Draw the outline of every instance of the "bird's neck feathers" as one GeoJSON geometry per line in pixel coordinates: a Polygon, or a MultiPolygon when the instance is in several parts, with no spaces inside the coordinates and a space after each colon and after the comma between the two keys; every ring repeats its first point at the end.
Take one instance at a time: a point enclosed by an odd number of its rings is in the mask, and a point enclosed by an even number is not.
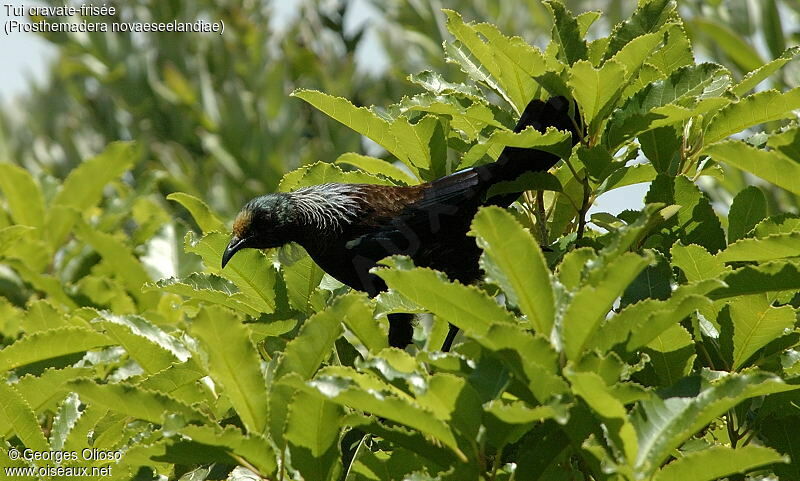
{"type": "Polygon", "coordinates": [[[346,184],[327,183],[302,188],[289,193],[295,216],[300,225],[305,227],[306,234],[313,237],[309,239],[297,239],[302,244],[304,240],[312,242],[319,239],[320,235],[328,235],[342,232],[344,228],[359,216],[362,210],[363,200],[363,194],[360,186],[352,184],[346,184]]]}
{"type": "Polygon", "coordinates": [[[268,194],[251,200],[238,215],[233,225],[233,236],[242,239],[251,238],[248,247],[263,249],[281,246],[291,242],[297,242],[308,250],[318,251],[328,245],[356,219],[360,216],[365,206],[363,188],[359,185],[330,183],[301,188],[292,192],[268,194]]]}

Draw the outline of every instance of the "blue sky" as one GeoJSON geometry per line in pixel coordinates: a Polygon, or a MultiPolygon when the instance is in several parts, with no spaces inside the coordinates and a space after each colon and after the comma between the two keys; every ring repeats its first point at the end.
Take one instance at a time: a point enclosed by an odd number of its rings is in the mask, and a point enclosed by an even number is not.
{"type": "MultiPolygon", "coordinates": [[[[45,71],[48,61],[54,57],[54,51],[44,40],[33,34],[17,33],[6,35],[4,27],[0,44],[0,95],[0,101],[6,102],[16,95],[25,92],[32,81],[36,79],[41,79],[45,71]]],[[[0,6],[0,22],[5,27],[6,21],[10,19],[6,12],[5,4],[20,6],[24,3],[19,0],[4,0],[0,6]]],[[[24,2],[29,6],[39,4],[32,2],[24,2]]]]}

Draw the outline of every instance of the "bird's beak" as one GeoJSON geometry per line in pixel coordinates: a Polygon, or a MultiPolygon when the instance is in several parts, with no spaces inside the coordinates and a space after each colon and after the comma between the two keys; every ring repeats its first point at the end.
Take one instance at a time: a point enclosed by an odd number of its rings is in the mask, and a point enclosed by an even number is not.
{"type": "Polygon", "coordinates": [[[222,256],[221,265],[223,269],[226,265],[234,255],[237,252],[243,248],[247,238],[240,239],[240,238],[234,235],[231,239],[222,256]]]}

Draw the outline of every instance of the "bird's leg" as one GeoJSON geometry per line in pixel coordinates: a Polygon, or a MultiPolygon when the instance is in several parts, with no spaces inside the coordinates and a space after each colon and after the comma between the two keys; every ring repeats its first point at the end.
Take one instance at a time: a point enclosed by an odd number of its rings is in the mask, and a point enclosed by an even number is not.
{"type": "Polygon", "coordinates": [[[451,324],[450,323],[448,333],[442,347],[442,352],[449,352],[453,342],[459,330],[459,328],[451,324]]]}

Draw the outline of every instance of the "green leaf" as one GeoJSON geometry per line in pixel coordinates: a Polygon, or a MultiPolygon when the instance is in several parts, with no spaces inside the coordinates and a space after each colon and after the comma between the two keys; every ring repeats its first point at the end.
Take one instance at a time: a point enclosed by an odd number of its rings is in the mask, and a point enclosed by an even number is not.
{"type": "Polygon", "coordinates": [[[142,292],[142,287],[152,280],[142,264],[134,255],[131,249],[115,236],[94,229],[84,222],[80,221],[77,225],[76,233],[81,240],[88,244],[108,263],[113,265],[115,278],[119,280],[136,300],[145,307],[154,307],[158,301],[158,294],[151,292],[142,292]]]}
{"type": "Polygon", "coordinates": [[[620,64],[624,69],[626,73],[625,86],[635,79],[639,73],[645,62],[649,61],[652,52],[662,41],[664,36],[664,32],[658,31],[656,32],[644,34],[635,38],[628,43],[612,57],[603,63],[603,68],[609,61],[614,61],[620,64]]]}
{"type": "Polygon", "coordinates": [[[549,10],[553,18],[553,28],[552,35],[553,41],[559,45],[562,58],[568,65],[572,65],[580,60],[584,60],[588,58],[588,52],[587,45],[584,39],[582,38],[577,20],[564,6],[560,0],[549,0],[544,2],[545,5],[549,10]]]}
{"type": "Polygon", "coordinates": [[[222,254],[228,243],[228,237],[220,233],[212,233],[205,235],[201,240],[196,240],[192,234],[188,233],[184,241],[186,252],[195,253],[202,258],[207,269],[212,273],[226,278],[233,282],[259,311],[269,313],[275,310],[275,298],[274,287],[277,272],[263,252],[253,249],[246,249],[237,253],[224,270],[220,268],[222,254]]]}
{"type": "Polygon", "coordinates": [[[373,175],[380,175],[403,183],[407,185],[414,185],[418,183],[418,180],[411,176],[401,169],[397,167],[389,161],[351,152],[349,152],[339,156],[334,163],[339,164],[345,164],[353,166],[373,175]]]}
{"type": "Polygon", "coordinates": [[[665,206],[661,203],[652,203],[646,205],[633,222],[614,231],[607,243],[600,252],[601,262],[597,263],[592,263],[588,271],[590,282],[593,283],[604,275],[603,270],[607,262],[615,260],[621,255],[636,247],[655,227],[672,218],[679,209],[676,205],[665,206]]]}
{"type": "MultiPolygon", "coordinates": [[[[525,76],[535,77],[544,72],[547,60],[541,51],[521,37],[517,36],[510,37],[503,35],[498,27],[489,23],[478,23],[472,28],[487,40],[500,73],[500,79],[509,86],[509,90],[517,90],[521,92],[527,92],[530,87],[525,76]],[[512,88],[511,83],[518,86],[512,88]],[[512,78],[519,76],[523,78],[512,78]]],[[[520,98],[523,102],[520,106],[524,109],[530,99],[530,96],[520,98]]]]}
{"type": "Polygon", "coordinates": [[[2,382],[0,386],[0,407],[0,427],[0,433],[5,439],[12,433],[22,441],[26,448],[40,452],[50,451],[50,447],[39,425],[36,415],[28,403],[13,386],[2,382]]]}
{"type": "Polygon", "coordinates": [[[776,57],[780,55],[786,48],[786,41],[781,22],[781,14],[775,0],[766,0],[762,5],[762,20],[764,24],[764,35],[766,42],[771,54],[776,57]]]}
{"type": "MultiPolygon", "coordinates": [[[[417,455],[417,460],[430,465],[432,460],[432,468],[439,470],[443,466],[450,465],[456,459],[450,451],[433,438],[401,425],[387,423],[379,421],[374,417],[356,413],[346,415],[343,419],[342,423],[364,431],[391,442],[397,448],[392,451],[392,457],[387,460],[387,464],[393,465],[392,461],[397,454],[406,450],[417,455]]],[[[385,473],[385,480],[390,481],[398,474],[398,470],[391,469],[385,473]]],[[[360,453],[357,458],[356,463],[363,459],[360,453]]],[[[365,474],[374,475],[374,469],[365,474]]]]}
{"type": "Polygon", "coordinates": [[[166,198],[178,203],[188,210],[194,219],[198,226],[202,229],[203,233],[216,232],[227,232],[225,225],[210,208],[206,203],[196,197],[186,193],[180,192],[175,192],[168,195],[166,198]]]}
{"type": "Polygon", "coordinates": [[[684,245],[693,244],[701,245],[713,253],[725,247],[725,234],[707,196],[689,179],[683,176],[673,178],[663,174],[659,174],[651,186],[646,197],[646,203],[662,202],[668,204],[676,204],[681,206],[675,217],[668,222],[666,227],[662,229],[662,233],[681,241],[684,245]]]}
{"type": "MultiPolygon", "coordinates": [[[[704,142],[707,146],[724,139],[747,128],[771,121],[792,117],[792,111],[800,108],[800,86],[785,93],[781,93],[775,90],[762,91],[744,98],[723,108],[711,121],[704,135],[704,142]]],[[[704,151],[710,155],[708,146],[704,151]]]]}
{"type": "Polygon", "coordinates": [[[335,341],[342,333],[341,322],[343,311],[351,305],[349,300],[338,300],[326,309],[315,314],[306,320],[297,336],[288,343],[275,371],[274,377],[276,380],[289,373],[298,374],[302,380],[310,379],[328,357],[335,341]]]}
{"type": "Polygon", "coordinates": [[[202,302],[206,302],[221,305],[246,314],[253,317],[258,317],[261,313],[258,302],[238,291],[237,287],[226,279],[210,274],[195,272],[184,278],[172,278],[159,280],[155,284],[151,283],[146,284],[143,289],[147,291],[160,290],[177,294],[188,298],[186,302],[197,307],[202,302]]]}
{"type": "Polygon", "coordinates": [[[775,185],[783,188],[795,194],[800,194],[800,164],[777,151],[768,151],[754,147],[742,141],[732,140],[715,144],[705,148],[704,153],[710,156],[715,160],[755,175],[775,185]]]}
{"type": "Polygon", "coordinates": [[[656,378],[651,384],[666,386],[671,386],[691,372],[696,355],[696,351],[692,337],[687,330],[678,324],[673,324],[657,336],[647,344],[643,350],[650,358],[650,366],[655,374],[656,378]]]}
{"type": "Polygon", "coordinates": [[[504,147],[509,146],[524,148],[533,148],[564,157],[568,156],[571,149],[571,137],[569,133],[552,128],[548,128],[544,134],[528,126],[523,132],[516,133],[510,130],[502,129],[495,130],[485,141],[476,143],[464,156],[458,167],[464,168],[476,165],[486,154],[493,160],[499,156],[504,147]]]}
{"type": "Polygon", "coordinates": [[[50,435],[50,446],[55,450],[63,450],[64,443],[75,424],[80,417],[81,413],[79,409],[81,402],[78,396],[74,393],[70,393],[59,406],[53,419],[53,426],[50,435]]]}
{"type": "MultiPolygon", "coordinates": [[[[773,419],[764,423],[759,431],[759,437],[763,440],[764,444],[792,457],[792,462],[787,464],[777,465],[773,468],[775,473],[780,479],[792,479],[800,477],[800,465],[794,461],[798,458],[796,453],[800,452],[800,439],[794,434],[800,426],[800,417],[796,416],[790,416],[786,417],[782,417],[778,420],[773,419]]],[[[787,403],[784,405],[788,408],[795,403],[792,400],[791,404],[787,403]]],[[[786,412],[794,410],[792,409],[786,409],[786,412]]]]}
{"type": "Polygon", "coordinates": [[[712,43],[722,50],[741,70],[746,72],[757,68],[764,64],[764,61],[759,54],[757,50],[746,41],[744,36],[732,30],[729,26],[707,17],[697,16],[687,22],[693,31],[700,32],[710,37],[712,43]]]}
{"type": "Polygon", "coordinates": [[[800,266],[791,262],[777,261],[754,266],[747,266],[734,270],[720,279],[729,286],[716,289],[708,295],[713,299],[720,299],[750,294],[791,290],[800,290],[800,266]]]}
{"type": "Polygon", "coordinates": [[[664,301],[649,299],[627,306],[620,312],[603,323],[592,340],[587,344],[587,348],[593,348],[605,353],[617,344],[625,343],[625,350],[632,352],[642,346],[647,344],[697,309],[710,305],[710,301],[704,295],[724,284],[717,280],[708,280],[678,287],[670,298],[664,301]]]}
{"type": "Polygon", "coordinates": [[[685,246],[680,243],[675,243],[671,250],[672,260],[672,264],[680,268],[684,273],[688,281],[692,282],[719,277],[726,269],[724,263],[718,257],[711,255],[704,247],[693,244],[685,246]]]}
{"type": "MultiPolygon", "coordinates": [[[[394,185],[391,181],[360,171],[350,171],[346,172],[337,166],[328,162],[318,162],[301,167],[288,173],[281,179],[278,190],[283,192],[295,190],[302,187],[327,183],[361,183],[387,185],[394,185]]],[[[413,169],[413,165],[408,166],[413,169]]]]}
{"type": "Polygon", "coordinates": [[[584,274],[586,270],[587,263],[595,260],[598,256],[592,248],[585,247],[572,250],[566,253],[558,267],[557,273],[559,282],[569,291],[575,290],[579,288],[584,278],[584,274]]]}
{"type": "Polygon", "coordinates": [[[305,479],[331,480],[337,478],[337,473],[342,469],[339,460],[339,451],[337,443],[341,431],[340,420],[344,413],[344,409],[340,405],[327,401],[317,394],[303,391],[298,391],[292,399],[287,418],[285,437],[289,444],[292,462],[292,466],[300,472],[305,479]]]}
{"type": "Polygon", "coordinates": [[[773,307],[765,294],[738,297],[730,303],[730,315],[734,329],[733,344],[734,348],[732,369],[737,370],[743,366],[748,359],[760,349],[775,339],[791,331],[794,326],[796,316],[794,310],[791,306],[773,307]]]}
{"type": "Polygon", "coordinates": [[[311,306],[312,296],[317,289],[324,275],[324,271],[312,260],[310,256],[306,255],[289,265],[285,264],[281,266],[283,275],[286,285],[287,293],[289,301],[292,307],[297,310],[305,313],[310,314],[314,311],[311,306]]]}
{"type": "Polygon", "coordinates": [[[433,270],[424,268],[403,269],[396,267],[392,269],[378,269],[376,272],[386,283],[392,289],[441,318],[455,325],[471,335],[484,335],[491,325],[498,322],[516,323],[513,316],[482,291],[473,286],[466,286],[456,281],[450,282],[441,274],[433,270]]]}
{"type": "Polygon", "coordinates": [[[526,433],[530,432],[534,425],[553,418],[563,419],[563,413],[550,405],[542,405],[530,408],[526,403],[519,401],[506,402],[500,399],[496,399],[484,404],[484,412],[483,423],[486,428],[488,440],[491,445],[501,447],[516,442],[526,433]]]}
{"type": "MultiPolygon", "coordinates": [[[[293,400],[289,410],[286,426],[286,439],[296,447],[306,448],[307,454],[314,458],[320,458],[336,443],[340,430],[340,420],[344,411],[337,405],[327,401],[322,397],[300,390],[293,400]]],[[[316,479],[328,479],[321,472],[316,479]]],[[[298,468],[303,470],[303,465],[298,468]]]]}
{"type": "Polygon", "coordinates": [[[94,369],[83,367],[79,368],[73,367],[68,367],[61,369],[47,369],[38,376],[31,374],[25,375],[13,386],[25,399],[29,403],[31,408],[36,412],[55,409],[58,404],[68,392],[66,388],[66,383],[71,380],[92,375],[94,369]]]}
{"type": "MultiPolygon", "coordinates": [[[[431,116],[413,125],[404,117],[399,117],[391,122],[389,122],[372,111],[362,107],[357,108],[346,99],[332,96],[316,91],[300,89],[292,93],[293,96],[299,97],[336,120],[379,144],[413,169],[430,169],[440,166],[444,160],[444,133],[440,122],[435,117],[431,116]]],[[[439,172],[440,176],[445,172],[439,172]]]]}
{"type": "Polygon", "coordinates": [[[134,142],[111,142],[103,152],[77,166],[67,177],[53,200],[52,204],[72,207],[81,212],[85,211],[99,202],[103,195],[103,190],[108,183],[116,179],[132,167],[134,163],[141,155],[139,147],[134,142]]]}
{"type": "Polygon", "coordinates": [[[584,38],[587,34],[589,29],[596,21],[602,17],[602,13],[599,11],[586,11],[581,13],[576,17],[579,27],[580,36],[584,38]]]}
{"type": "Polygon", "coordinates": [[[615,147],[645,131],[662,126],[673,124],[712,109],[719,109],[720,102],[729,103],[724,99],[711,104],[704,103],[702,99],[712,100],[716,96],[722,95],[730,80],[730,73],[719,65],[707,63],[691,65],[678,69],[667,78],[653,82],[630,98],[612,115],[606,135],[610,147],[615,147]]]}
{"type": "Polygon", "coordinates": [[[683,141],[682,136],[677,129],[671,126],[666,126],[650,130],[639,134],[638,138],[642,148],[642,152],[648,159],[657,172],[661,173],[665,173],[673,177],[678,175],[681,162],[681,145],[683,141]]]}
{"type": "Polygon", "coordinates": [[[122,413],[128,416],[144,420],[156,424],[161,424],[167,414],[174,413],[181,415],[188,421],[207,421],[206,415],[162,393],[147,390],[127,384],[100,384],[88,379],[78,379],[69,382],[68,385],[71,390],[78,393],[82,399],[94,404],[122,413]]]}
{"type": "Polygon", "coordinates": [[[593,135],[598,132],[600,123],[606,119],[608,115],[615,106],[625,85],[625,80],[628,73],[623,65],[613,59],[605,62],[601,68],[597,69],[588,61],[582,60],[574,63],[570,69],[568,84],[578,105],[580,105],[585,124],[589,126],[589,134],[593,135]]]}
{"type": "Polygon", "coordinates": [[[577,158],[585,168],[592,182],[598,182],[606,178],[613,171],[621,167],[622,162],[615,162],[610,153],[602,146],[598,145],[588,148],[583,145],[579,145],[571,158],[577,158]]]}
{"type": "Polygon", "coordinates": [[[498,81],[493,75],[467,47],[459,41],[444,42],[445,56],[447,62],[456,64],[460,67],[461,71],[465,73],[476,82],[484,84],[496,92],[514,108],[516,107],[511,98],[498,81]]]}
{"type": "Polygon", "coordinates": [[[114,344],[114,342],[106,336],[88,328],[78,327],[61,327],[31,334],[22,338],[0,350],[0,371],[5,371],[36,362],[61,356],[85,351],[114,344]]]}
{"type": "Polygon", "coordinates": [[[794,126],[785,129],[779,133],[775,133],[767,137],[767,146],[776,151],[791,159],[795,159],[800,158],[800,128],[794,126]]]}
{"type": "Polygon", "coordinates": [[[672,25],[667,28],[666,38],[662,47],[649,56],[640,76],[640,80],[644,80],[648,83],[656,80],[656,78],[651,78],[647,81],[648,75],[643,75],[646,70],[651,75],[670,75],[679,68],[689,65],[694,64],[694,55],[690,41],[682,23],[672,25]],[[652,71],[646,67],[650,65],[657,71],[652,71]]]}
{"type": "Polygon", "coordinates": [[[409,75],[408,80],[411,82],[421,86],[430,92],[438,96],[442,94],[459,94],[472,99],[479,100],[484,97],[480,89],[473,85],[464,83],[457,83],[446,80],[440,73],[430,70],[426,70],[415,74],[409,75]]]}
{"type": "Polygon", "coordinates": [[[35,228],[27,225],[12,225],[4,228],[0,229],[0,256],[1,256],[20,239],[24,238],[34,233],[35,228]]]}
{"type": "Polygon", "coordinates": [[[103,428],[101,420],[110,412],[100,406],[87,406],[82,412],[80,417],[73,426],[64,442],[63,450],[79,450],[84,449],[95,434],[100,435],[103,428]],[[100,430],[95,430],[96,427],[100,430]]]}
{"type": "Polygon", "coordinates": [[[521,113],[534,94],[536,87],[533,77],[544,72],[545,59],[541,52],[518,37],[509,38],[501,34],[497,28],[488,24],[465,24],[458,13],[444,8],[443,12],[447,17],[447,29],[459,41],[449,46],[448,52],[452,58],[462,65],[462,69],[476,80],[485,82],[504,98],[513,106],[517,113],[521,113]],[[464,48],[468,49],[471,55],[465,53],[464,48]],[[470,60],[472,55],[478,64],[470,60]]]}
{"type": "Polygon", "coordinates": [[[20,260],[7,258],[5,263],[15,271],[26,282],[30,283],[33,288],[43,292],[52,300],[69,307],[74,308],[78,307],[74,301],[64,292],[64,284],[58,279],[53,276],[39,273],[33,270],[20,260]]]}
{"type": "Polygon", "coordinates": [[[44,199],[41,189],[28,171],[16,165],[8,163],[0,163],[0,187],[8,205],[12,218],[16,224],[40,228],[44,226],[45,214],[44,199]]]}
{"type": "MultiPolygon", "coordinates": [[[[651,342],[668,329],[699,309],[710,306],[710,301],[701,295],[680,293],[681,295],[675,294],[663,305],[664,309],[660,309],[645,318],[645,322],[638,322],[631,330],[631,335],[626,347],[627,352],[633,352],[638,348],[651,342]]],[[[702,286],[700,294],[709,291],[720,283],[717,282],[709,282],[705,284],[697,284],[702,286]]],[[[689,287],[685,292],[690,293],[693,289],[689,287]]]]}
{"type": "Polygon", "coordinates": [[[270,443],[262,436],[252,433],[245,435],[236,427],[228,424],[224,429],[213,426],[202,426],[188,425],[179,430],[180,434],[187,437],[197,443],[224,448],[227,451],[248,461],[253,467],[257,468],[261,476],[268,478],[276,471],[277,465],[274,451],[270,443]]]}
{"type": "Polygon", "coordinates": [[[453,374],[443,373],[436,373],[427,380],[427,385],[416,394],[416,402],[424,409],[431,411],[437,418],[448,422],[453,430],[467,439],[473,439],[477,437],[481,426],[480,417],[482,413],[482,403],[477,392],[465,378],[453,374]]]}
{"type": "Polygon", "coordinates": [[[373,310],[365,294],[361,293],[349,293],[337,299],[337,309],[340,309],[343,315],[342,321],[347,327],[369,351],[370,353],[375,354],[388,346],[387,333],[379,327],[379,325],[373,314],[373,310]]]}
{"type": "Polygon", "coordinates": [[[800,216],[788,213],[785,213],[770,217],[761,222],[755,227],[754,231],[756,238],[763,238],[771,235],[789,233],[800,231],[800,216]]]}
{"type": "Polygon", "coordinates": [[[633,426],[629,421],[629,415],[623,404],[613,394],[600,376],[592,372],[567,372],[566,377],[570,381],[573,392],[584,400],[594,412],[602,418],[606,429],[615,448],[621,451],[628,463],[632,463],[636,456],[638,448],[636,434],[633,426]]]}
{"type": "Polygon", "coordinates": [[[344,366],[324,368],[313,380],[303,384],[292,384],[296,388],[315,393],[335,403],[355,409],[367,412],[410,427],[439,441],[449,448],[465,463],[467,458],[458,446],[453,433],[445,421],[436,417],[433,412],[420,406],[410,398],[406,396],[401,397],[398,392],[372,375],[362,374],[344,366]]]}
{"type": "Polygon", "coordinates": [[[770,76],[792,60],[800,53],[800,46],[795,46],[784,51],[780,56],[750,72],[736,85],[731,89],[734,94],[738,96],[743,96],[752,90],[760,83],[770,77],[770,76]]]}
{"type": "Polygon", "coordinates": [[[333,96],[314,90],[299,89],[290,94],[305,101],[329,116],[362,135],[372,140],[383,147],[389,152],[402,160],[406,159],[405,154],[391,130],[391,124],[367,108],[361,107],[356,107],[347,99],[333,96]]]}
{"type": "Polygon", "coordinates": [[[552,329],[555,309],[553,291],[550,279],[550,272],[540,248],[532,236],[505,210],[495,207],[488,207],[480,210],[472,222],[472,235],[476,236],[478,244],[484,251],[481,264],[490,280],[503,288],[511,303],[517,305],[528,318],[530,325],[540,334],[548,336],[552,329]]]}
{"type": "Polygon", "coordinates": [[[102,327],[105,334],[125,349],[132,358],[147,372],[152,374],[167,368],[174,362],[188,359],[189,353],[178,341],[142,317],[136,316],[121,316],[108,313],[104,313],[97,324],[102,327]]]}
{"type": "Polygon", "coordinates": [[[399,148],[404,154],[403,158],[409,166],[427,174],[431,177],[440,177],[447,174],[445,163],[447,158],[444,125],[436,116],[427,115],[413,125],[404,117],[398,117],[391,125],[391,131],[397,141],[399,148]]]}
{"type": "Polygon", "coordinates": [[[670,481],[674,480],[689,481],[713,481],[738,473],[744,473],[758,467],[774,463],[785,463],[789,460],[770,448],[752,445],[748,445],[735,449],[725,446],[713,446],[699,451],[691,452],[670,463],[655,474],[652,481],[670,481]]]}
{"type": "Polygon", "coordinates": [[[485,127],[489,126],[504,128],[506,127],[495,118],[495,111],[481,99],[470,97],[471,103],[455,96],[447,97],[439,95],[435,96],[430,94],[419,94],[409,98],[404,98],[400,103],[400,111],[404,114],[408,112],[424,112],[436,114],[440,118],[449,122],[452,128],[463,131],[468,139],[478,139],[485,127]]]}
{"type": "Polygon", "coordinates": [[[763,238],[750,238],[742,239],[730,245],[716,256],[723,262],[752,261],[767,261],[790,257],[800,256],[800,232],[794,232],[790,233],[769,235],[763,238]]]}
{"type": "Polygon", "coordinates": [[[490,327],[486,334],[476,337],[475,340],[487,349],[496,353],[502,362],[513,373],[515,378],[523,383],[537,400],[542,403],[546,402],[554,396],[561,395],[569,391],[563,378],[557,374],[558,355],[546,338],[533,335],[519,326],[508,324],[495,324],[490,327]]]}
{"type": "Polygon", "coordinates": [[[499,398],[486,403],[484,410],[493,415],[503,422],[511,424],[524,424],[556,417],[558,414],[552,406],[546,405],[531,407],[526,406],[523,402],[519,401],[505,402],[499,398]]]}
{"type": "Polygon", "coordinates": [[[619,168],[609,175],[597,189],[598,195],[618,188],[636,184],[650,182],[656,177],[657,173],[652,164],[638,164],[619,168]]]}
{"type": "Polygon", "coordinates": [[[562,340],[567,358],[577,361],[581,356],[615,301],[635,278],[650,262],[651,258],[632,253],[626,253],[610,261],[601,272],[601,275],[590,284],[586,285],[576,292],[565,311],[561,322],[562,340]]]}
{"type": "Polygon", "coordinates": [[[626,289],[620,301],[621,307],[645,299],[667,299],[672,292],[672,273],[670,265],[664,256],[656,253],[656,260],[655,264],[647,266],[634,280],[626,289]]]}
{"type": "Polygon", "coordinates": [[[207,400],[212,396],[206,386],[196,382],[208,375],[205,369],[200,368],[194,360],[192,359],[182,363],[176,363],[168,368],[146,378],[137,385],[144,389],[161,392],[169,395],[180,401],[190,405],[207,400]]]}
{"type": "Polygon", "coordinates": [[[191,332],[201,341],[207,361],[208,373],[216,383],[222,386],[224,394],[228,397],[249,433],[263,433],[266,429],[267,421],[266,406],[267,392],[255,347],[251,342],[248,328],[241,323],[241,319],[225,309],[215,306],[209,306],[201,310],[193,322],[191,332]]]}
{"type": "Polygon", "coordinates": [[[45,219],[45,224],[47,227],[43,233],[45,238],[53,249],[58,249],[67,239],[75,223],[80,217],[82,213],[73,207],[57,205],[51,205],[47,212],[45,219]]]}
{"type": "Polygon", "coordinates": [[[80,279],[76,286],[78,295],[85,296],[96,306],[102,306],[121,314],[128,314],[136,312],[136,307],[133,299],[126,291],[124,287],[117,281],[106,277],[99,277],[90,275],[80,279]]]}
{"type": "Polygon", "coordinates": [[[766,217],[767,213],[766,199],[761,189],[755,186],[748,186],[737,194],[733,201],[728,214],[728,242],[731,243],[743,238],[760,222],[766,217]]]}
{"type": "Polygon", "coordinates": [[[676,9],[676,3],[672,0],[654,0],[646,2],[640,2],[639,6],[629,19],[622,23],[615,26],[610,36],[610,41],[603,60],[611,58],[625,46],[646,34],[656,32],[661,29],[664,24],[674,16],[676,9]]]}
{"type": "Polygon", "coordinates": [[[654,398],[641,402],[633,414],[632,421],[638,434],[639,452],[634,465],[639,478],[645,478],[656,471],[663,461],[691,436],[722,414],[748,398],[796,389],[797,386],[788,385],[774,375],[760,372],[753,372],[745,374],[730,374],[709,385],[700,385],[699,378],[688,378],[677,388],[683,388],[670,397],[654,398]]]}

